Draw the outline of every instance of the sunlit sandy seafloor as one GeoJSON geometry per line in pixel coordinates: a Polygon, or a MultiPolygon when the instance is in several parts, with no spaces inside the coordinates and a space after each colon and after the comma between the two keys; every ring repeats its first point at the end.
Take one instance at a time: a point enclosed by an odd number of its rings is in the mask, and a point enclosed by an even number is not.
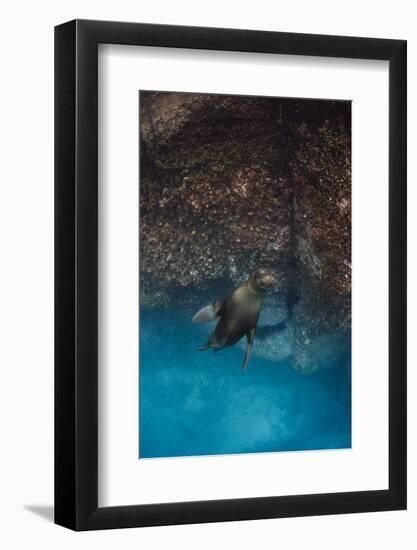
{"type": "Polygon", "coordinates": [[[244,352],[239,345],[217,352],[195,352],[196,348],[205,342],[210,327],[192,324],[189,314],[172,310],[150,310],[142,308],[141,313],[140,348],[140,434],[139,438],[140,458],[327,449],[347,448],[351,447],[351,375],[350,342],[346,342],[347,351],[334,363],[309,374],[292,369],[289,359],[281,362],[268,360],[253,354],[246,372],[242,374],[240,370],[244,352]]]}

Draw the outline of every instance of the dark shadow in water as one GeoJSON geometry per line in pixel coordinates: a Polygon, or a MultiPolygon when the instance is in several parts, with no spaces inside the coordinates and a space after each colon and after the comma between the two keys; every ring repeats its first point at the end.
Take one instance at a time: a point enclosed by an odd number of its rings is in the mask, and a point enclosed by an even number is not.
{"type": "Polygon", "coordinates": [[[257,334],[256,335],[258,340],[266,340],[267,338],[272,336],[281,332],[287,328],[287,323],[285,320],[273,325],[266,325],[258,328],[257,330],[257,334]]]}
{"type": "Polygon", "coordinates": [[[51,505],[26,505],[25,504],[24,509],[42,518],[51,523],[54,521],[54,507],[51,505]]]}

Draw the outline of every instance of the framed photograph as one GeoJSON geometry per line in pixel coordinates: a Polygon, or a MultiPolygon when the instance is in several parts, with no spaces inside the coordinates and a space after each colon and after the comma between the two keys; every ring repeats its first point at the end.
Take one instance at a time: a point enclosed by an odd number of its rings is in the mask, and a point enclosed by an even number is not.
{"type": "Polygon", "coordinates": [[[406,509],[406,41],[394,40],[76,20],[55,28],[55,295],[55,523],[76,530],[86,530],[406,509]]]}

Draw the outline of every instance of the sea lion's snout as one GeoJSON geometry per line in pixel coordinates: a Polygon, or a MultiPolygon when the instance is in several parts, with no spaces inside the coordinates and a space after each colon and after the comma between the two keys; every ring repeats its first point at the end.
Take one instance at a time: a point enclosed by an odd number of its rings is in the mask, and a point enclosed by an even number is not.
{"type": "Polygon", "coordinates": [[[277,279],[275,275],[273,274],[266,274],[260,281],[260,285],[265,288],[269,288],[275,286],[277,283],[277,279]]]}
{"type": "Polygon", "coordinates": [[[256,282],[261,288],[266,289],[270,288],[276,285],[278,281],[276,274],[272,271],[264,268],[260,268],[255,271],[255,276],[256,282]]]}
{"type": "Polygon", "coordinates": [[[275,275],[268,275],[264,277],[262,281],[264,286],[269,287],[275,286],[277,283],[277,279],[275,275]]]}

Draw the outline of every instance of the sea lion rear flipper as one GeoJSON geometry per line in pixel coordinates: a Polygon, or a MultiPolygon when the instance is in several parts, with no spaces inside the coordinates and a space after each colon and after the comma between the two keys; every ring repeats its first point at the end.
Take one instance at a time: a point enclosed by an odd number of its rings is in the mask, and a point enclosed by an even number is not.
{"type": "Polygon", "coordinates": [[[212,304],[210,304],[199,310],[194,316],[192,320],[193,323],[208,323],[213,321],[221,315],[223,304],[223,299],[212,304]]]}
{"type": "Polygon", "coordinates": [[[252,328],[247,334],[247,346],[244,360],[242,366],[242,372],[246,369],[250,356],[253,346],[254,339],[255,335],[255,328],[252,328]]]}

